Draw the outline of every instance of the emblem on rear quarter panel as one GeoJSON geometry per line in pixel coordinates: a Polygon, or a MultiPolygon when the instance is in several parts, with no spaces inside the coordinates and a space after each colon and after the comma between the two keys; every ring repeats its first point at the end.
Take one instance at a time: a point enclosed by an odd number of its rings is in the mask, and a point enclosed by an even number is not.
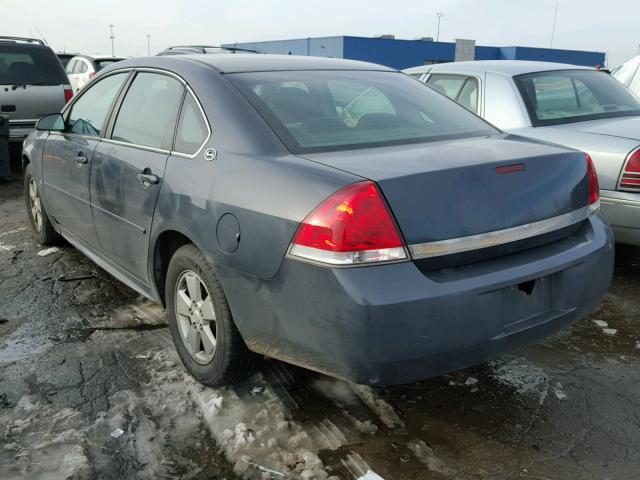
{"type": "Polygon", "coordinates": [[[213,148],[208,148],[210,149],[205,150],[203,155],[206,161],[212,161],[216,159],[217,155],[217,151],[213,148]]]}

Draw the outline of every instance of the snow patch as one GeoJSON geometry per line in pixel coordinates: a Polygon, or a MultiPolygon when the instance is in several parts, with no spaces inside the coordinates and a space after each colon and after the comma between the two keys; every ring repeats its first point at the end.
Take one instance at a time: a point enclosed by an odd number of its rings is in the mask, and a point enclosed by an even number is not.
{"type": "Polygon", "coordinates": [[[90,471],[88,460],[84,453],[84,419],[80,413],[71,409],[56,410],[41,402],[34,396],[23,396],[12,410],[0,416],[0,437],[4,446],[0,453],[0,459],[5,477],[17,480],[38,478],[44,480],[86,476],[90,471]]]}

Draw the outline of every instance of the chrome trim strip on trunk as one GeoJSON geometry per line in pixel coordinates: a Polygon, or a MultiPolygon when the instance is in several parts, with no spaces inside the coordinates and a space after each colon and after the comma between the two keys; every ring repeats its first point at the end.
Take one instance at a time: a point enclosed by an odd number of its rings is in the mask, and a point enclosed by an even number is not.
{"type": "Polygon", "coordinates": [[[409,245],[409,250],[413,259],[429,258],[465,252],[501,245],[541,235],[565,228],[588,218],[590,213],[589,205],[579,209],[551,218],[531,223],[500,230],[475,235],[409,245]]]}

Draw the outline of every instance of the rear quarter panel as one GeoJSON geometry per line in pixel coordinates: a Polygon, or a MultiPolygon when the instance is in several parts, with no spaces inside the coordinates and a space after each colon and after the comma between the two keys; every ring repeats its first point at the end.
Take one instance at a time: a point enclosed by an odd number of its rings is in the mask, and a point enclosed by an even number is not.
{"type": "Polygon", "coordinates": [[[158,237],[167,230],[177,231],[188,237],[214,262],[246,274],[265,279],[275,276],[299,222],[319,203],[342,186],[362,179],[354,175],[308,161],[288,153],[266,123],[231,84],[211,68],[176,60],[184,66],[178,72],[185,78],[202,105],[213,133],[206,145],[191,159],[171,156],[168,161],[154,217],[151,235],[151,248],[155,248],[158,237]],[[217,231],[219,219],[227,213],[236,217],[240,228],[240,238],[238,248],[230,254],[223,251],[218,240],[217,231]],[[214,161],[205,160],[203,152],[211,147],[218,152],[214,161]]]}
{"type": "Polygon", "coordinates": [[[513,130],[509,132],[519,135],[569,147],[589,153],[595,165],[601,190],[616,190],[618,182],[625,160],[631,151],[638,146],[638,141],[625,138],[575,131],[561,127],[548,126],[550,127],[532,127],[513,130]]]}

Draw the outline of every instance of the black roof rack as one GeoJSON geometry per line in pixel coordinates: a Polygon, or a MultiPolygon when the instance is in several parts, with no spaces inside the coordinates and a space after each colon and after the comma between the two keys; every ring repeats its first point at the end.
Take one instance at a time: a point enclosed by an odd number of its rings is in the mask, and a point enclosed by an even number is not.
{"type": "Polygon", "coordinates": [[[5,36],[0,36],[0,42],[18,42],[45,45],[45,43],[43,40],[39,39],[23,37],[5,36]]]}

